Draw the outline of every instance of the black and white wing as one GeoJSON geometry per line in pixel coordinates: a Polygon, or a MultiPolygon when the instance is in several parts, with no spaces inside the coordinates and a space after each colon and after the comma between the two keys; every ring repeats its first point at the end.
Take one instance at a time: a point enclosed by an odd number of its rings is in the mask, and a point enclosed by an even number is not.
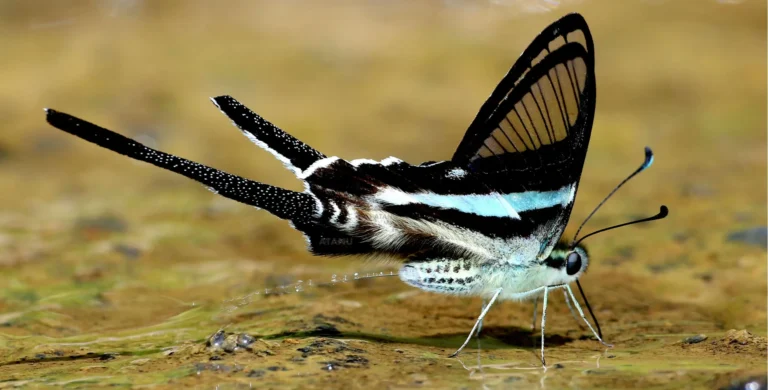
{"type": "Polygon", "coordinates": [[[481,108],[451,160],[481,178],[491,192],[516,199],[519,208],[528,210],[527,217],[535,226],[548,225],[548,228],[532,234],[542,235],[542,250],[547,253],[560,237],[570,215],[587,151],[595,109],[594,46],[589,28],[581,15],[569,14],[549,26],[530,44],[481,108]]]}
{"type": "Polygon", "coordinates": [[[506,185],[530,187],[537,189],[559,187],[563,182],[572,183],[578,181],[588,145],[595,108],[594,46],[588,26],[580,14],[570,14],[549,26],[530,44],[484,104],[469,127],[452,160],[459,164],[468,164],[474,171],[491,175],[513,173],[514,183],[491,183],[494,189],[504,190],[506,185]]]}

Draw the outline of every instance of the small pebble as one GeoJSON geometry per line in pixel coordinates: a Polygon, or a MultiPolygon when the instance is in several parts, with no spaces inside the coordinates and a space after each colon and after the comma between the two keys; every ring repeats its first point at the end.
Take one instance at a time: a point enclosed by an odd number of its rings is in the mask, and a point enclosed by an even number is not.
{"type": "Polygon", "coordinates": [[[224,341],[226,336],[226,334],[223,330],[219,330],[216,332],[208,338],[207,342],[207,346],[217,348],[221,346],[221,345],[224,341]]]}
{"type": "Polygon", "coordinates": [[[706,335],[702,334],[698,334],[698,335],[688,337],[683,340],[683,343],[688,344],[694,344],[699,343],[704,341],[708,338],[706,335]]]}
{"type": "Polygon", "coordinates": [[[255,338],[252,336],[246,333],[242,333],[237,336],[237,346],[244,348],[248,348],[254,341],[255,343],[255,338]]]}
{"type": "Polygon", "coordinates": [[[264,376],[266,372],[263,370],[251,370],[246,376],[250,378],[257,378],[262,377],[264,376]]]}

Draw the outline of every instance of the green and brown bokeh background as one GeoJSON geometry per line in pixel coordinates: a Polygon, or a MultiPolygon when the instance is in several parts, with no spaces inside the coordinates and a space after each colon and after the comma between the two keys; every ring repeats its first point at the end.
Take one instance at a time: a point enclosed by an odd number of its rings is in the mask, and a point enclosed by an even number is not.
{"type": "Polygon", "coordinates": [[[235,385],[264,387],[441,387],[712,388],[766,373],[766,3],[761,1],[543,1],[360,1],[356,2],[248,1],[228,2],[138,1],[8,1],[0,3],[0,194],[0,387],[147,385],[159,387],[235,385]],[[300,183],[267,153],[248,142],[208,100],[211,95],[231,94],[261,115],[329,156],[381,159],[393,155],[413,163],[449,158],[481,103],[534,36],[548,24],[572,10],[581,12],[590,24],[596,45],[598,104],[592,139],[572,222],[579,222],[610,189],[641,162],[645,144],[654,147],[656,164],[621,191],[591,222],[587,231],[657,211],[662,202],[671,208],[669,219],[590,238],[591,268],[582,279],[613,350],[605,350],[574,323],[559,293],[552,296],[548,320],[547,359],[562,368],[541,372],[529,328],[531,304],[503,303],[490,312],[481,341],[480,370],[475,349],[468,349],[461,361],[445,357],[462,342],[480,309],[480,299],[462,299],[414,291],[392,277],[281,296],[253,296],[250,303],[228,312],[229,300],[267,287],[303,280],[330,281],[331,275],[397,268],[352,258],[326,259],[307,255],[301,235],[271,215],[218,197],[187,179],[111,153],[47,126],[43,106],[74,114],[172,153],[270,184],[300,190],[300,183]],[[252,350],[229,353],[205,349],[205,339],[219,329],[259,337],[252,350]],[[707,340],[691,345],[681,340],[702,333],[707,340]]]}

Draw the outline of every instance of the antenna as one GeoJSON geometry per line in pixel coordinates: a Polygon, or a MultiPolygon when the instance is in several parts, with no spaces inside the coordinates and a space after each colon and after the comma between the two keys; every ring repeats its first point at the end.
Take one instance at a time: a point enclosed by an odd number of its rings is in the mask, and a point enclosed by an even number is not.
{"type": "Polygon", "coordinates": [[[633,221],[628,222],[613,226],[601,229],[588,234],[579,240],[572,244],[572,248],[577,245],[585,239],[595,234],[610,230],[629,225],[645,222],[663,219],[668,216],[668,209],[665,205],[661,205],[659,213],[653,216],[633,221]]]}
{"type": "Polygon", "coordinates": [[[578,228],[573,240],[572,248],[578,244],[577,239],[580,232],[583,227],[604,203],[620,188],[631,179],[639,173],[650,167],[653,163],[654,157],[652,150],[646,146],[645,149],[645,159],[642,165],[626,178],[622,181],[600,202],[586,218],[578,228]]]}

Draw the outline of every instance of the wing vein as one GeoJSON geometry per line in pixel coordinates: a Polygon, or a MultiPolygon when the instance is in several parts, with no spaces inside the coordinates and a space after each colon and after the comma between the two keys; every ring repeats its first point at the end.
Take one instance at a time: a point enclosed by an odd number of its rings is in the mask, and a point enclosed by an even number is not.
{"type": "MultiPolygon", "coordinates": [[[[539,110],[546,129],[547,135],[550,144],[553,143],[554,136],[550,136],[550,133],[554,135],[554,127],[552,124],[551,118],[545,97],[544,96],[543,91],[538,81],[535,85],[538,89],[541,96],[543,106],[546,113],[546,119],[544,117],[535,94],[534,94],[532,88],[532,94],[539,110]],[[549,121],[549,125],[547,125],[547,121],[549,121]]],[[[540,144],[543,145],[543,143],[540,144]]]]}
{"type": "Polygon", "coordinates": [[[573,62],[570,61],[566,62],[566,66],[568,73],[569,80],[572,87],[573,92],[575,101],[577,105],[580,105],[579,93],[580,93],[578,86],[578,79],[576,75],[575,69],[573,69],[573,76],[571,75],[572,67],[572,63],[573,62]],[[574,82],[574,78],[576,78],[575,85],[574,82]]]}
{"type": "MultiPolygon", "coordinates": [[[[516,128],[509,119],[507,115],[505,115],[505,119],[517,136],[520,141],[527,150],[528,147],[525,142],[523,137],[520,134],[516,128]]],[[[522,119],[514,106],[513,109],[524,128],[525,128],[525,125],[522,120],[522,119]]]]}
{"type": "MultiPolygon", "coordinates": [[[[528,118],[529,119],[535,133],[535,125],[533,121],[533,119],[529,112],[526,104],[524,101],[524,99],[520,99],[520,102],[523,107],[526,114],[528,118]]],[[[535,150],[535,144],[529,130],[528,130],[526,125],[525,129],[528,136],[530,140],[532,145],[531,150],[535,150]]]]}
{"type": "Polygon", "coordinates": [[[556,67],[552,69],[554,69],[555,78],[557,81],[557,89],[554,88],[554,84],[551,79],[549,73],[546,74],[550,82],[553,86],[553,92],[555,93],[557,102],[562,118],[563,122],[564,130],[567,134],[567,129],[569,126],[567,111],[567,107],[565,101],[565,97],[563,93],[561,83],[556,67]],[[562,106],[561,103],[561,97],[562,99],[562,106]],[[561,92],[558,94],[557,92],[561,92]]]}
{"type": "MultiPolygon", "coordinates": [[[[519,152],[519,151],[512,140],[511,139],[506,133],[506,131],[499,126],[501,125],[497,125],[497,129],[501,130],[500,131],[509,142],[512,146],[515,151],[515,152],[519,152]]],[[[507,117],[508,116],[505,116],[505,120],[509,123],[511,127],[513,127],[507,117]]]]}

